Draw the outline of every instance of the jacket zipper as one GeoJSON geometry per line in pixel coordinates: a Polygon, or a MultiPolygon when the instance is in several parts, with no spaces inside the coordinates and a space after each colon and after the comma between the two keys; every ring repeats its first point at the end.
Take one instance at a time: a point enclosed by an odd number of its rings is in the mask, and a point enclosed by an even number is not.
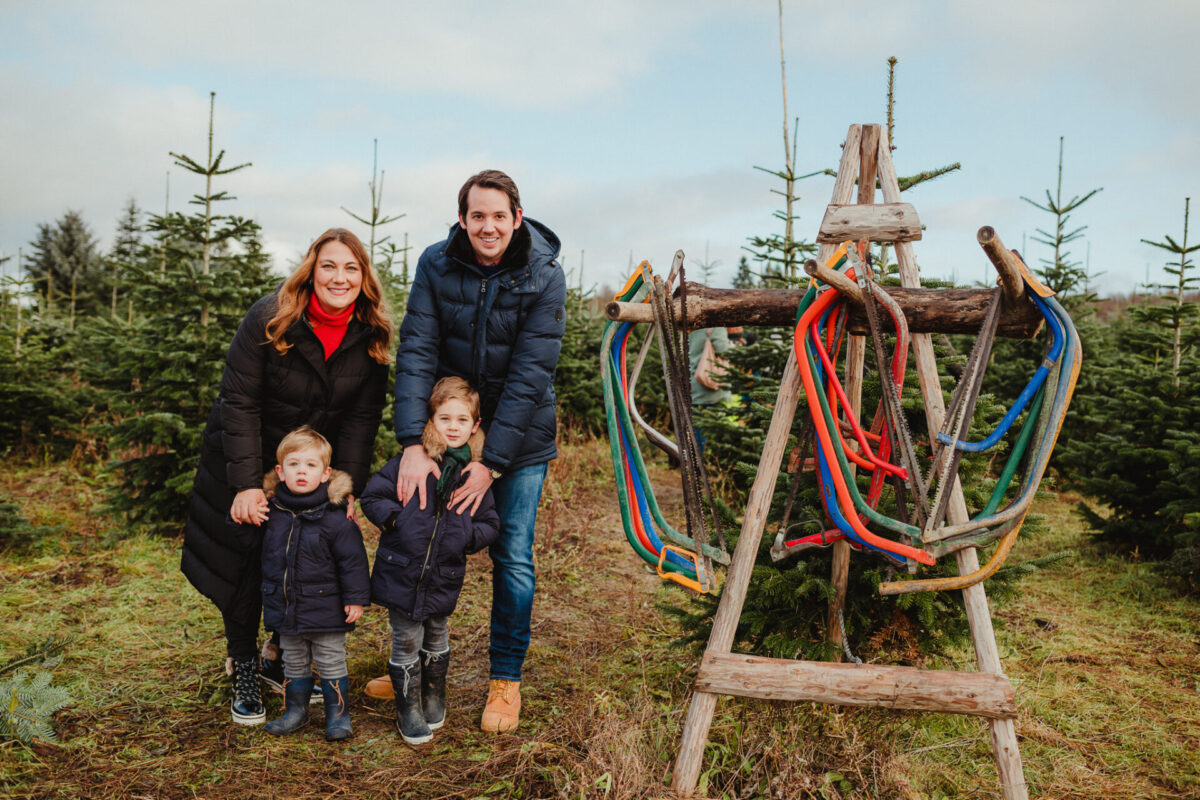
{"type": "Polygon", "coordinates": [[[433,545],[438,533],[442,516],[442,509],[439,508],[435,516],[435,527],[428,544],[420,574],[414,592],[414,606],[412,611],[415,614],[417,610],[416,606],[421,587],[429,565],[429,561],[433,545]]]}
{"type": "Polygon", "coordinates": [[[292,519],[287,544],[285,547],[285,567],[284,574],[283,589],[285,604],[284,612],[286,621],[290,603],[288,589],[288,575],[291,563],[290,556],[290,551],[297,525],[297,517],[295,513],[289,511],[292,519]]]}
{"type": "Polygon", "coordinates": [[[488,277],[482,277],[480,287],[480,299],[476,315],[478,329],[474,332],[476,341],[472,345],[473,365],[473,378],[476,386],[481,388],[483,375],[481,350],[486,351],[486,293],[488,281],[488,277]]]}

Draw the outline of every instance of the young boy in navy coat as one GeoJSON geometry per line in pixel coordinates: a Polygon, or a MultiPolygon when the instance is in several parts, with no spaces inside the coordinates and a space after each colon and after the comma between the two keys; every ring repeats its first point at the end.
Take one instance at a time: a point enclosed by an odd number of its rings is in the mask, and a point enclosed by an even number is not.
{"type": "Polygon", "coordinates": [[[325,705],[327,741],[345,739],[351,735],[345,638],[369,601],[370,591],[367,557],[358,526],[347,516],[346,503],[352,501],[350,475],[330,469],[332,447],[322,435],[306,425],[285,436],[276,451],[277,467],[264,478],[264,491],[270,502],[262,549],[262,587],[264,627],[279,633],[284,665],[284,715],[266,725],[267,731],[278,736],[294,732],[307,723],[309,701],[313,686],[312,665],[320,672],[325,705]]]}
{"type": "Polygon", "coordinates": [[[414,501],[402,506],[395,493],[401,456],[392,459],[369,480],[361,500],[362,511],[381,531],[371,583],[371,602],[388,607],[394,642],[388,668],[396,704],[396,725],[404,741],[414,745],[428,742],[445,720],[445,684],[449,657],[448,618],[455,608],[465,577],[466,555],[490,546],[499,537],[499,518],[489,489],[473,515],[465,505],[456,511],[446,507],[452,492],[462,482],[464,466],[479,459],[483,448],[478,394],[462,378],[444,378],[434,385],[429,402],[432,413],[423,433],[423,445],[440,468],[426,477],[427,496],[435,499],[423,508],[414,501]]]}

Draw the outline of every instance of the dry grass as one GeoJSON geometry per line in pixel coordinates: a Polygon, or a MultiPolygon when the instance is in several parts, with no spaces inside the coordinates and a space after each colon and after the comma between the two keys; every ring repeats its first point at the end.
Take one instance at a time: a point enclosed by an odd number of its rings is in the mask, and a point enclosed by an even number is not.
{"type": "MultiPolygon", "coordinates": [[[[57,717],[62,746],[0,744],[0,795],[18,798],[385,798],[603,798],[617,800],[663,797],[680,732],[696,655],[669,646],[678,633],[655,605],[681,595],[641,566],[622,538],[604,443],[567,440],[547,484],[538,533],[539,582],[521,728],[515,735],[494,737],[474,728],[486,691],[490,577],[485,556],[475,557],[452,629],[449,720],[431,744],[415,749],[402,745],[392,726],[390,707],[361,697],[364,680],[382,672],[389,635],[385,615],[372,608],[349,641],[355,735],[345,746],[326,744],[316,725],[283,740],[229,725],[219,617],[178,573],[178,541],[138,536],[117,540],[91,512],[95,482],[61,468],[14,469],[0,488],[21,499],[33,521],[64,524],[68,532],[48,556],[0,556],[0,660],[55,632],[77,637],[56,677],[77,700],[57,717]]],[[[1090,553],[1064,502],[1046,501],[1051,533],[1018,544],[1017,558],[1074,547],[1081,557],[1026,580],[1024,595],[1000,614],[1001,655],[1017,690],[1022,753],[1033,797],[1178,798],[1200,796],[1200,608],[1163,590],[1145,566],[1090,553]]],[[[985,723],[972,718],[723,699],[719,701],[705,756],[701,788],[708,796],[736,798],[970,798],[999,796],[985,723]]],[[[668,515],[677,517],[669,477],[657,467],[668,515]]],[[[970,668],[970,653],[957,653],[942,665],[970,668]]]]}

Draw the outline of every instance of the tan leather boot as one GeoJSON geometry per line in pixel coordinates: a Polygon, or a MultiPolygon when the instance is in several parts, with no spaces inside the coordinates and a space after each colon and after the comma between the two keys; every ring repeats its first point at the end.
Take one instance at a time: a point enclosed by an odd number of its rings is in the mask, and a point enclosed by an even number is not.
{"type": "Polygon", "coordinates": [[[521,701],[520,692],[520,682],[497,679],[491,679],[489,686],[489,694],[481,720],[481,729],[486,732],[503,733],[514,731],[518,725],[521,701]]]}
{"type": "Polygon", "coordinates": [[[366,696],[377,699],[391,700],[395,698],[392,683],[390,676],[386,674],[372,679],[366,684],[365,691],[366,696]]]}

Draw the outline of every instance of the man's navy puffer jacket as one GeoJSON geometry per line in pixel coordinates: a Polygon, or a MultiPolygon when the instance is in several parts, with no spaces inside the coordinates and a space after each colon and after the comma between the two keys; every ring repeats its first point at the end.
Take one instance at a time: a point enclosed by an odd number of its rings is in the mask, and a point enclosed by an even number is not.
{"type": "Polygon", "coordinates": [[[436,478],[430,473],[426,486],[426,508],[422,511],[416,494],[404,507],[398,502],[396,490],[400,457],[396,456],[370,479],[360,501],[363,512],[381,531],[371,582],[371,602],[400,611],[416,622],[453,613],[464,582],[467,555],[489,546],[499,538],[499,520],[491,490],[486,492],[475,514],[446,509],[436,498],[436,478]]]}
{"type": "Polygon", "coordinates": [[[557,261],[560,241],[552,231],[529,217],[524,217],[499,265],[489,274],[477,264],[465,231],[456,223],[445,241],[428,247],[420,257],[400,331],[396,358],[395,427],[398,441],[404,446],[420,443],[429,412],[427,404],[434,382],[446,376],[464,377],[479,393],[486,441],[481,461],[488,467],[507,472],[554,459],[556,427],[553,381],[565,325],[566,280],[557,261]]]}
{"type": "Polygon", "coordinates": [[[263,627],[287,635],[296,635],[353,630],[354,625],[345,622],[344,605],[368,605],[370,598],[368,562],[359,527],[346,517],[346,500],[353,485],[349,475],[335,470],[330,480],[308,494],[295,495],[271,473],[264,484],[264,490],[271,496],[268,519],[264,526],[262,562],[263,627]]]}

